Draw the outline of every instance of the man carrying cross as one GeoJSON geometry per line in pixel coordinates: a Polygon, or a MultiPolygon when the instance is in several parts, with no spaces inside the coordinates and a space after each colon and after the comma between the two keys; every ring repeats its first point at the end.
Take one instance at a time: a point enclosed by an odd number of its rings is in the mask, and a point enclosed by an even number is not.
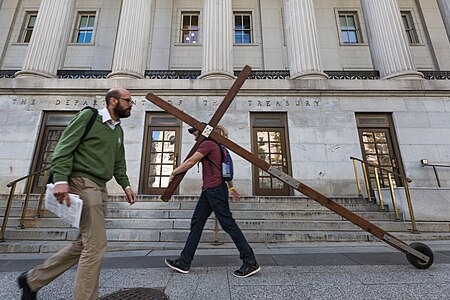
{"type": "MultiPolygon", "coordinates": [[[[175,169],[168,186],[161,197],[162,201],[168,201],[186,172],[197,162],[208,156],[209,152],[196,150],[204,138],[210,138],[226,146],[231,150],[264,171],[277,178],[303,194],[363,229],[383,241],[406,254],[409,262],[418,269],[425,269],[433,265],[433,252],[427,245],[415,242],[409,245],[353,212],[271,165],[227,138],[212,130],[216,126],[231,103],[242,85],[251,72],[251,67],[245,66],[209,122],[206,126],[182,111],[174,107],[157,96],[151,93],[146,94],[146,98],[154,104],[188,124],[194,127],[189,130],[192,134],[195,134],[197,142],[188,155],[188,159],[179,167],[175,169]],[[194,154],[195,158],[191,159],[194,154]]],[[[203,212],[201,205],[206,189],[202,194],[192,219],[191,232],[185,247],[179,259],[175,260],[165,260],[169,267],[183,273],[188,273],[190,264],[199,241],[203,227],[212,209],[209,203],[203,205],[209,210],[200,227],[194,221],[203,215],[195,215],[203,212]],[[191,260],[182,261],[183,256],[187,258],[191,260]],[[194,232],[200,228],[199,233],[194,232]],[[191,246],[189,242],[195,242],[191,246]],[[196,241],[191,236],[196,237],[196,241]],[[187,261],[187,265],[182,265],[187,261]]],[[[233,274],[238,277],[247,277],[260,271],[253,254],[250,260],[247,255],[252,252],[251,247],[245,248],[248,244],[229,213],[228,201],[225,206],[233,223],[240,233],[236,236],[239,243],[233,238],[241,254],[244,263],[242,267],[233,274]],[[241,244],[242,238],[246,243],[241,244]],[[245,251],[250,248],[250,252],[245,251]]],[[[222,199],[227,199],[228,193],[226,185],[222,183],[217,189],[221,189],[226,196],[222,195],[222,199]]],[[[204,168],[206,163],[201,161],[204,168]]],[[[228,186],[233,190],[232,184],[228,186]]],[[[221,222],[223,228],[227,230],[221,222]]]]}
{"type": "MultiPolygon", "coordinates": [[[[187,274],[199,243],[204,226],[209,216],[214,212],[224,230],[229,234],[240,253],[240,258],[243,262],[242,266],[232,274],[237,277],[244,278],[253,275],[261,270],[255,258],[254,253],[236,222],[232,216],[229,206],[228,200],[230,191],[234,201],[240,200],[240,195],[234,187],[232,181],[225,182],[222,177],[220,168],[222,156],[221,152],[222,148],[214,141],[206,139],[199,146],[195,153],[174,170],[169,180],[171,181],[175,175],[186,172],[198,162],[202,162],[202,178],[203,180],[202,191],[191,220],[191,229],[184,248],[179,257],[176,260],[166,259],[165,262],[169,267],[181,273],[187,274]]],[[[226,131],[223,126],[217,125],[215,130],[223,136],[227,137],[226,131]]],[[[196,141],[200,136],[201,132],[194,128],[190,128],[189,133],[194,134],[196,141]]]]}

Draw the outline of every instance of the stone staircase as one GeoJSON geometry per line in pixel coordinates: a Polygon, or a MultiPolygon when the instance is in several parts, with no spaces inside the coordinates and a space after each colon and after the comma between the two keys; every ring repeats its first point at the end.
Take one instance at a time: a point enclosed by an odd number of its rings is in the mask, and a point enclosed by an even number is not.
{"type": "MultiPolygon", "coordinates": [[[[311,242],[359,242],[376,240],[373,236],[312,200],[305,197],[244,197],[238,202],[230,203],[233,215],[250,243],[311,242]]],[[[150,249],[180,249],[188,235],[191,216],[197,200],[197,196],[174,196],[170,202],[162,202],[158,196],[139,196],[137,203],[131,206],[118,196],[111,196],[109,200],[107,220],[108,251],[150,249]]],[[[0,244],[0,253],[32,253],[57,251],[62,245],[77,237],[78,231],[45,210],[41,218],[35,218],[38,195],[31,195],[23,230],[17,228],[24,199],[23,195],[17,195],[12,207],[5,236],[6,241],[0,244]]],[[[398,221],[389,209],[381,210],[378,205],[368,202],[364,198],[346,198],[334,198],[335,201],[401,239],[406,241],[415,240],[450,239],[450,224],[446,222],[416,222],[420,234],[410,233],[411,222],[398,221]]],[[[206,224],[201,243],[215,243],[215,220],[213,215],[206,224]]],[[[218,242],[223,243],[232,243],[231,238],[219,227],[218,242]]],[[[7,197],[3,195],[0,202],[0,215],[3,219],[7,197]]]]}

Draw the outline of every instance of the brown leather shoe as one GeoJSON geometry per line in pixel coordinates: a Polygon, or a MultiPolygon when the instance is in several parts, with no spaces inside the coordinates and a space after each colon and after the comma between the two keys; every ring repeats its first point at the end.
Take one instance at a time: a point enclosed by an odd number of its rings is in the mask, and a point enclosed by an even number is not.
{"type": "Polygon", "coordinates": [[[36,300],[37,298],[37,292],[33,292],[29,286],[27,282],[27,272],[23,272],[18,278],[18,284],[20,289],[22,289],[22,293],[21,300],[36,300]]]}

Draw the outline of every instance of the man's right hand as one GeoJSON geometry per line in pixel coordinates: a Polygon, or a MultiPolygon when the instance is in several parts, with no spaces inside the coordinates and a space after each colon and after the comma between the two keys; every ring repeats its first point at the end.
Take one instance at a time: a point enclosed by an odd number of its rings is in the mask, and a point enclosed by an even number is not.
{"type": "Polygon", "coordinates": [[[59,203],[62,204],[64,200],[65,200],[67,207],[70,207],[70,200],[69,193],[70,189],[68,184],[64,183],[60,183],[62,184],[56,184],[53,189],[53,193],[59,203]]]}

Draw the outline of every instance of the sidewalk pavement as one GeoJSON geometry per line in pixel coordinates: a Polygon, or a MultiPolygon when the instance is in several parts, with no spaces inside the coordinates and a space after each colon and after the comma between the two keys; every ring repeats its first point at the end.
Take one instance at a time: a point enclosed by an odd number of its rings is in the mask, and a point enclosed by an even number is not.
{"type": "MultiPolygon", "coordinates": [[[[434,251],[434,264],[427,270],[418,270],[408,263],[404,254],[381,242],[351,243],[306,243],[252,244],[261,269],[258,274],[244,279],[236,278],[232,274],[240,265],[239,254],[232,244],[221,245],[219,249],[207,244],[202,244],[195,257],[189,274],[180,274],[173,271],[164,264],[164,258],[176,258],[180,250],[153,250],[107,253],[104,259],[100,281],[100,296],[104,296],[126,288],[153,288],[163,292],[171,299],[212,299],[219,300],[268,299],[272,300],[285,299],[425,299],[450,299],[450,241],[423,241],[434,251]]],[[[16,278],[20,273],[33,267],[44,260],[50,254],[0,254],[0,300],[20,299],[16,278]]],[[[38,299],[71,299],[74,279],[76,269],[71,269],[39,292],[38,299]]]]}

